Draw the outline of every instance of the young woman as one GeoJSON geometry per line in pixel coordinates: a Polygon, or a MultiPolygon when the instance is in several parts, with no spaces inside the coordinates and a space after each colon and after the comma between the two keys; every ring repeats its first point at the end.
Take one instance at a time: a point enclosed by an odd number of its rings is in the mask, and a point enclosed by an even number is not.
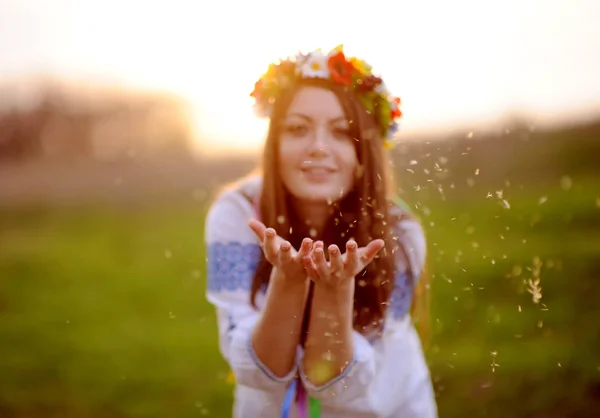
{"type": "Polygon", "coordinates": [[[328,53],[317,51],[272,64],[252,91],[258,110],[271,119],[260,174],[247,177],[221,193],[209,210],[206,223],[208,299],[217,309],[221,351],[236,377],[234,417],[363,417],[426,418],[438,416],[429,373],[410,311],[425,295],[422,277],[426,250],[423,229],[394,197],[394,188],[385,153],[400,117],[399,99],[389,95],[381,79],[372,74],[371,67],[363,61],[345,56],[341,46],[328,53]]]}

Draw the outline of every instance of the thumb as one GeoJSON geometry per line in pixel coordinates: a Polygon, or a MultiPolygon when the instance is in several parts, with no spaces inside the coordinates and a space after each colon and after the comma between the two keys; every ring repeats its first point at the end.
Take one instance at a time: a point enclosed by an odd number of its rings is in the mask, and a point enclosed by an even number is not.
{"type": "Polygon", "coordinates": [[[248,223],[249,226],[258,238],[260,240],[261,244],[265,239],[266,226],[261,222],[256,219],[250,219],[248,223]]]}
{"type": "Polygon", "coordinates": [[[360,254],[360,260],[364,263],[370,263],[380,250],[384,247],[385,243],[382,239],[377,239],[370,242],[366,246],[361,249],[362,250],[360,254]]]}

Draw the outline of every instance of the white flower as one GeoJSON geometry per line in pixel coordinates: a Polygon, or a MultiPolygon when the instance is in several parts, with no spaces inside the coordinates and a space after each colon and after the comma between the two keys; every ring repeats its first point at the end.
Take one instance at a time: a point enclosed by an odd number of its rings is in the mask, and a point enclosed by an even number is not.
{"type": "Polygon", "coordinates": [[[325,79],[329,78],[330,73],[327,64],[327,56],[320,51],[314,51],[308,55],[306,59],[300,68],[300,72],[303,77],[308,78],[321,78],[325,79]]]}
{"type": "Polygon", "coordinates": [[[398,108],[399,107],[397,102],[392,98],[393,99],[388,99],[389,107],[390,105],[390,110],[391,112],[395,112],[398,108]]]}
{"type": "Polygon", "coordinates": [[[374,90],[377,93],[387,98],[390,94],[388,89],[384,82],[383,82],[377,86],[374,90]]]}
{"type": "Polygon", "coordinates": [[[304,53],[300,52],[299,51],[296,55],[294,60],[297,67],[301,66],[306,60],[308,57],[308,55],[304,53]]]}

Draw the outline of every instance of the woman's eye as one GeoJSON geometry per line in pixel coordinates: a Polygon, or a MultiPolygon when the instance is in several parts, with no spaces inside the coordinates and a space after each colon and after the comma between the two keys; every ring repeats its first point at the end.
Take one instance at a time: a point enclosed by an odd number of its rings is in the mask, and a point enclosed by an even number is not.
{"type": "Polygon", "coordinates": [[[351,137],[351,134],[349,129],[341,128],[335,128],[334,131],[335,136],[339,138],[346,139],[351,137]]]}
{"type": "Polygon", "coordinates": [[[303,125],[290,125],[285,128],[286,132],[295,136],[301,136],[305,135],[308,131],[307,127],[303,125]]]}

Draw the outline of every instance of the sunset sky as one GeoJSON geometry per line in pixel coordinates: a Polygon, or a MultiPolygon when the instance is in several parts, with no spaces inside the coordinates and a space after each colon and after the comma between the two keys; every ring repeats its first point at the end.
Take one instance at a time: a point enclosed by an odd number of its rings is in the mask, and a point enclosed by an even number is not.
{"type": "Polygon", "coordinates": [[[600,112],[600,0],[441,0],[356,2],[333,0],[276,1],[272,0],[202,2],[189,0],[150,1],[116,0],[0,0],[0,76],[53,74],[122,82],[136,86],[171,90],[187,98],[195,107],[200,148],[250,150],[262,145],[266,123],[253,117],[249,92],[270,61],[303,50],[332,47],[343,42],[347,53],[366,59],[382,77],[392,92],[402,97],[405,116],[401,129],[411,132],[473,126],[510,114],[523,113],[542,124],[600,112]]]}

